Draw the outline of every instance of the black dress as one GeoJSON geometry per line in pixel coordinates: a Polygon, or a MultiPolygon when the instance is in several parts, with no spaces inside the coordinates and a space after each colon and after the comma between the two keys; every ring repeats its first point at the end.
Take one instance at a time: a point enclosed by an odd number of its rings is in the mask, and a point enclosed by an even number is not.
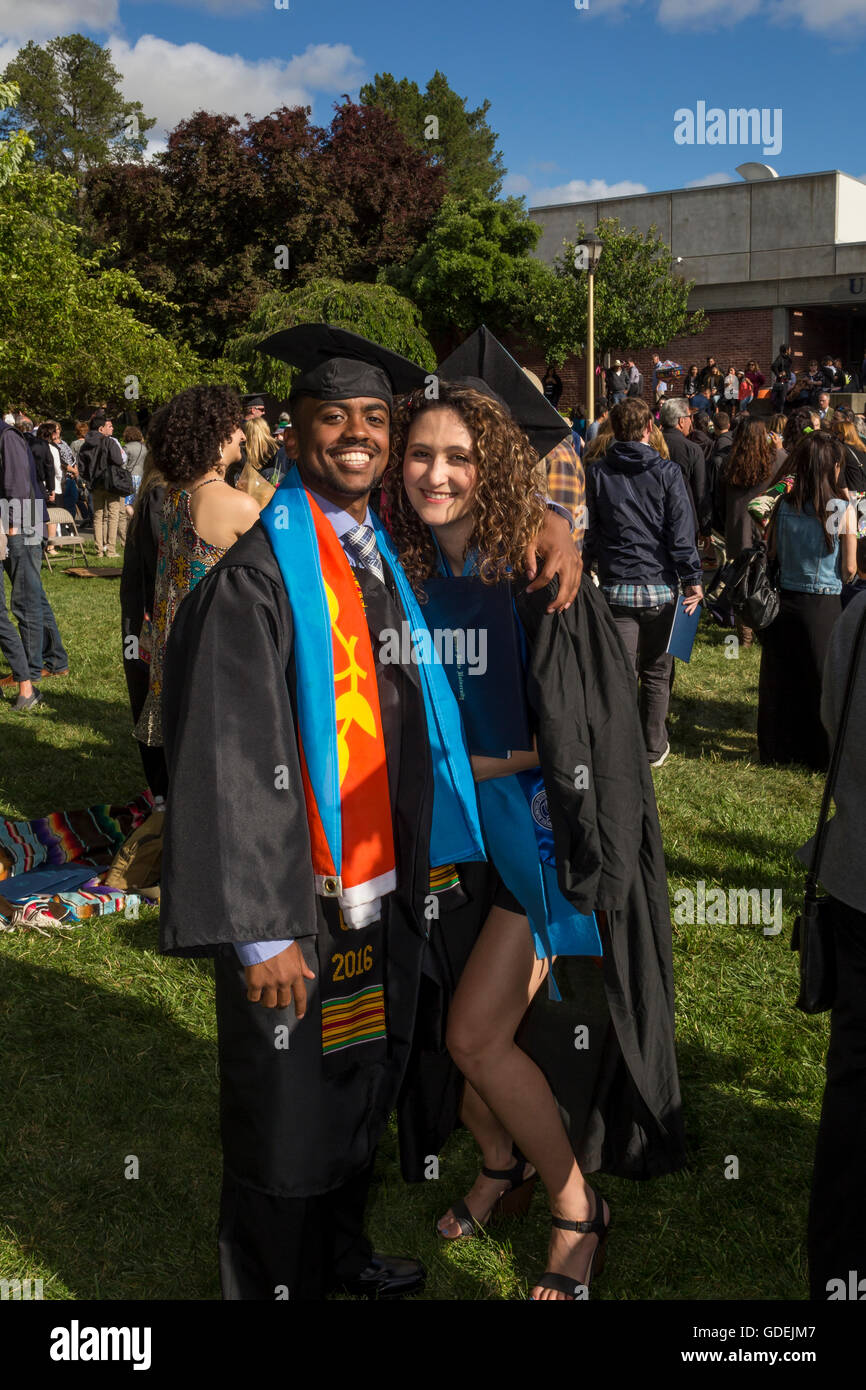
{"type": "Polygon", "coordinates": [[[822,678],[832,628],[841,612],[841,596],[781,589],[779,613],[774,621],[758,634],[762,649],[759,682],[758,722],[757,726],[759,757],[761,764],[799,764],[825,773],[829,765],[829,742],[820,717],[822,678]]]}

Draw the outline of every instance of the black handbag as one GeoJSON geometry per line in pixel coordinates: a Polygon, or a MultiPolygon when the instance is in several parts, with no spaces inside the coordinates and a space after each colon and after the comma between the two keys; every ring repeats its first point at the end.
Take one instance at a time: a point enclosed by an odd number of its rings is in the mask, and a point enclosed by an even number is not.
{"type": "Polygon", "coordinates": [[[714,620],[729,627],[735,617],[753,630],[761,630],[775,620],[780,606],[780,594],[778,586],[778,565],[769,557],[766,543],[758,542],[755,546],[744,549],[735,559],[727,562],[717,573],[707,591],[707,596],[714,620]]]}
{"type": "Polygon", "coordinates": [[[824,791],[805,889],[803,910],[796,920],[791,939],[791,949],[800,952],[800,986],[796,1007],[806,1014],[816,1014],[829,1010],[833,1005],[836,997],[837,979],[832,897],[817,895],[817,884],[830,804],[840,763],[849,713],[866,626],[865,608],[855,636],[844,698],[824,791]]]}

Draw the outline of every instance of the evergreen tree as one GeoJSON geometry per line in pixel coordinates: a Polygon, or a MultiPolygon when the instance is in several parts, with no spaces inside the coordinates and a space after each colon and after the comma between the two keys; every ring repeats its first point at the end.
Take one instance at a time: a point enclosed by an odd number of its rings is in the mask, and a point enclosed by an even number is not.
{"type": "Polygon", "coordinates": [[[407,141],[417,149],[427,151],[444,170],[448,190],[454,197],[468,197],[476,194],[491,198],[499,195],[505,171],[501,154],[496,147],[498,136],[488,125],[489,100],[476,109],[467,109],[466,100],[453,91],[443,73],[437,69],[423,93],[415,82],[405,78],[398,80],[389,73],[379,74],[361,88],[360,99],[362,105],[382,108],[393,117],[407,141]]]}
{"type": "Polygon", "coordinates": [[[33,140],[37,159],[52,171],[72,175],[80,188],[86,170],[111,160],[141,161],[146,144],[146,133],[156,122],[146,117],[139,102],[126,102],[120,90],[121,76],[113,66],[108,50],[79,33],[52,39],[43,46],[30,41],[7,66],[2,81],[16,84],[19,90],[14,106],[8,109],[1,123],[4,134],[14,130],[26,131],[33,140]]]}

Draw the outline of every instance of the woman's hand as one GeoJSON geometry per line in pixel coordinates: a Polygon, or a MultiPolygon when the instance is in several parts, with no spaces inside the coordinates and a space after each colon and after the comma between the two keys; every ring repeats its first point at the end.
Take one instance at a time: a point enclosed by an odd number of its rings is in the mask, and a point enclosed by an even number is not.
{"type": "Polygon", "coordinates": [[[546,608],[547,613],[561,612],[569,608],[579,589],[582,572],[582,558],[572,537],[571,527],[565,517],[548,507],[543,525],[536,539],[527,546],[525,558],[525,570],[531,581],[525,592],[530,593],[545,588],[557,574],[559,578],[559,589],[556,597],[546,608]],[[536,552],[543,558],[544,564],[541,573],[537,575],[536,552]]]}

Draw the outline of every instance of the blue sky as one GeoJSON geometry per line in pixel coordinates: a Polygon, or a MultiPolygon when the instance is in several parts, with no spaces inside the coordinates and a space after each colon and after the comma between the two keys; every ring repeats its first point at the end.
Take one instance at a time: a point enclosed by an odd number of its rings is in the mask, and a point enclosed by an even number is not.
{"type": "Polygon", "coordinates": [[[782,175],[837,168],[859,177],[866,172],[859,101],[866,44],[866,0],[578,0],[589,7],[577,10],[573,0],[290,0],[286,10],[267,0],[0,0],[0,64],[23,42],[79,30],[110,46],[127,93],[158,118],[157,137],[196,107],[259,115],[279,104],[312,104],[315,120],[326,125],[334,102],[380,70],[424,84],[437,66],[472,105],[490,99],[490,115],[509,173],[505,191],[525,194],[530,205],[730,179],[744,160],[766,160],[782,175]],[[675,143],[675,111],[696,108],[699,101],[709,108],[755,107],[781,111],[781,151],[772,157],[753,145],[675,143]]]}

